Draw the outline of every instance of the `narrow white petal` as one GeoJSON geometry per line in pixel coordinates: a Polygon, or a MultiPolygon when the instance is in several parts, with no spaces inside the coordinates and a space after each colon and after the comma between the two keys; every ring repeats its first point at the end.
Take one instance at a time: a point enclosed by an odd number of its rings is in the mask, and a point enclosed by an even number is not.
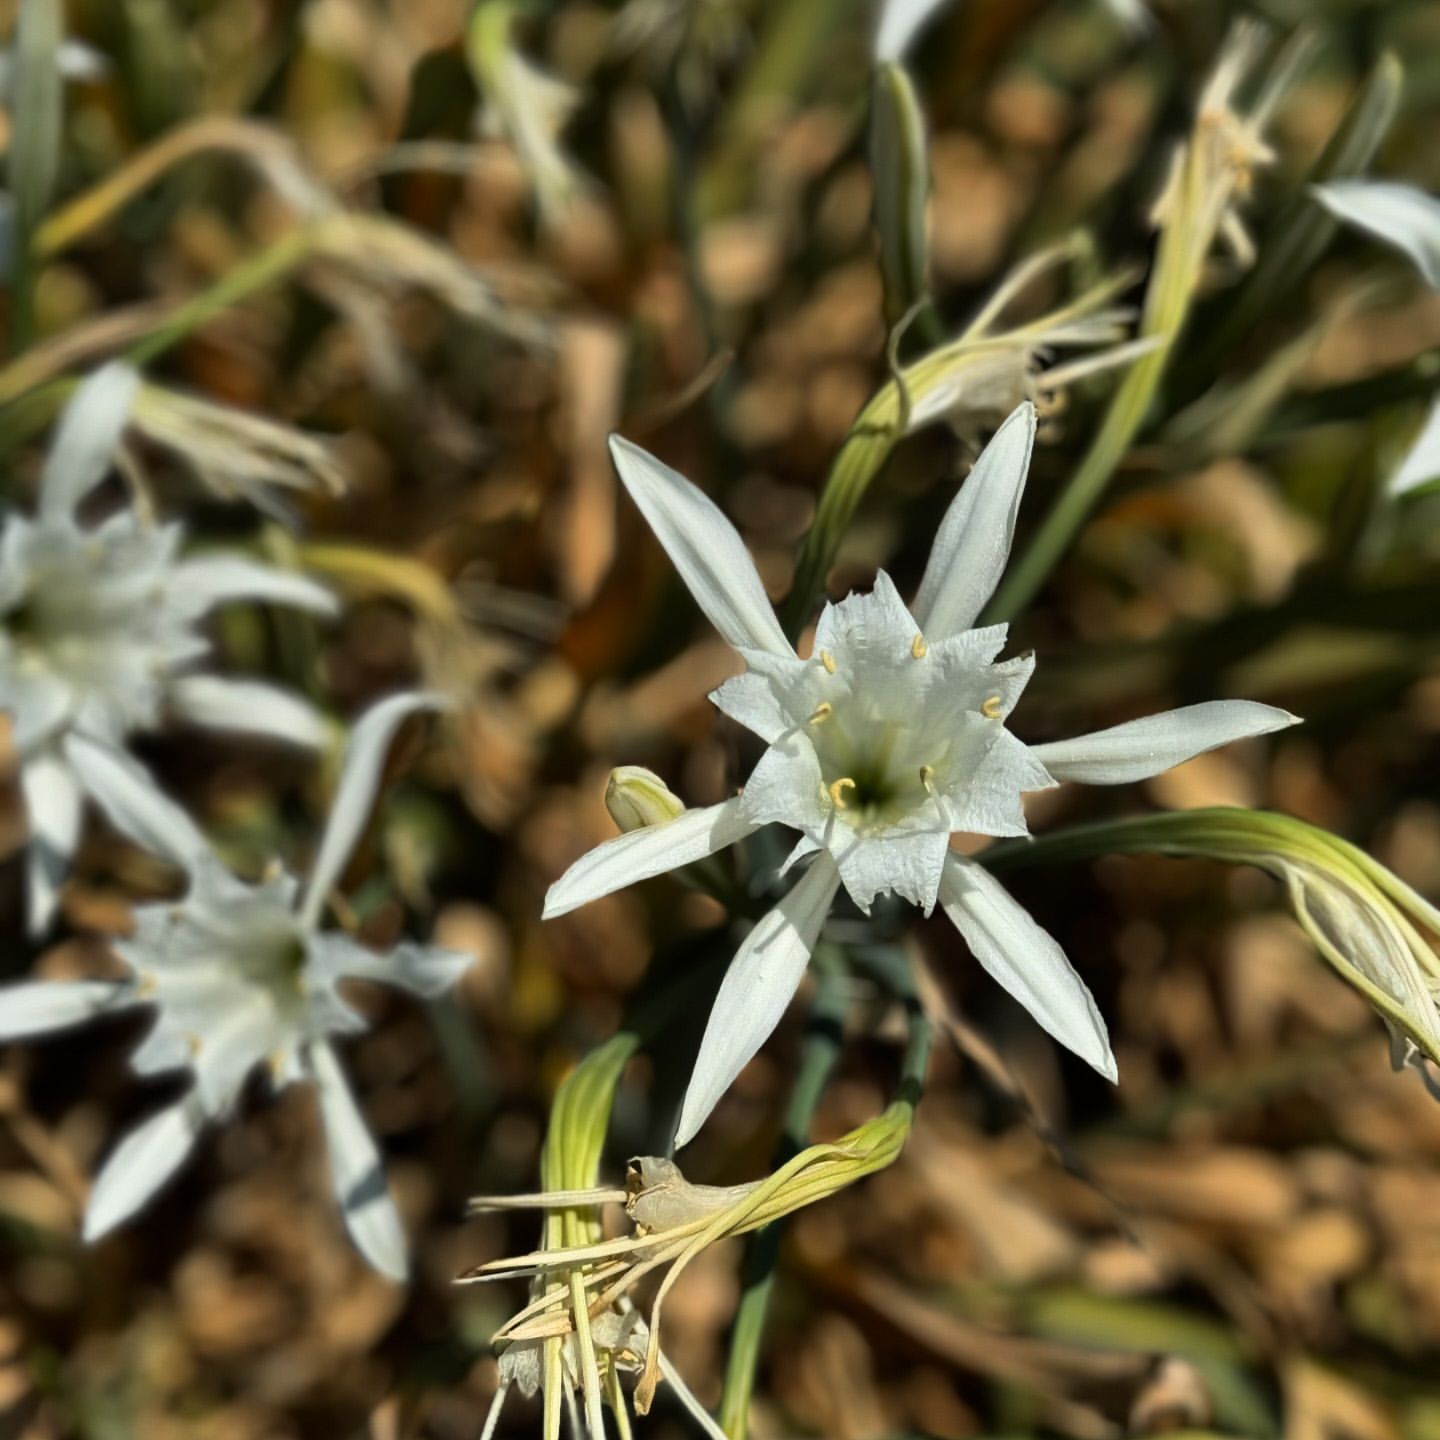
{"type": "Polygon", "coordinates": [[[702,610],[730,645],[784,655],[793,655],[742,538],[717,506],[686,478],[619,435],[610,436],[611,451],[619,476],[702,610]]]}
{"type": "Polygon", "coordinates": [[[721,1097],[779,1023],[802,978],[841,881],[838,870],[828,854],[821,854],[791,891],[752,929],[729,966],[708,1021],[683,1105],[675,1141],[681,1147],[695,1135],[721,1097]]]}
{"type": "Polygon", "coordinates": [[[548,891],[542,918],[550,919],[645,879],[683,867],[738,842],[759,827],[744,817],[740,797],[716,805],[687,811],[673,821],[628,832],[596,847],[576,861],[548,891]]]}
{"type": "Polygon", "coordinates": [[[947,0],[882,0],[876,34],[874,53],[877,61],[899,61],[917,32],[947,0]]]}
{"type": "Polygon", "coordinates": [[[779,868],[778,875],[783,878],[800,862],[823,848],[819,841],[806,834],[802,834],[786,857],[779,868]]]}
{"type": "Polygon", "coordinates": [[[1210,701],[1154,715],[1068,740],[1031,747],[1031,753],[1056,780],[1095,784],[1127,783],[1155,776],[1202,753],[1241,739],[1266,734],[1300,723],[1299,718],[1281,709],[1248,700],[1210,701]]]}
{"type": "Polygon", "coordinates": [[[324,615],[335,615],[339,609],[338,598],[321,584],[302,575],[273,567],[240,555],[210,555],[185,561],[175,568],[176,594],[199,614],[215,605],[230,602],[253,601],[288,606],[324,615]]]}
{"type": "Polygon", "coordinates": [[[185,719],[202,727],[239,731],[264,736],[309,749],[324,749],[334,731],[332,725],[320,711],[297,695],[262,682],[230,679],[206,675],[193,675],[176,678],[169,685],[170,706],[185,719]]]}
{"type": "Polygon", "coordinates": [[[1391,479],[1389,486],[1390,492],[1395,495],[1402,495],[1440,477],[1440,401],[1435,401],[1422,428],[1391,479]]]}
{"type": "Polygon", "coordinates": [[[387,1187],[376,1146],[364,1122],[337,1059],[329,1046],[320,1042],[311,1049],[311,1062],[319,1096],[335,1189],[348,1228],[358,1249],[375,1269],[397,1282],[404,1282],[408,1273],[405,1236],[387,1187]]]}
{"type": "Polygon", "coordinates": [[[1033,1015],[1034,1019],[1053,1037],[1113,1082],[1118,1077],[1104,1022],[1089,991],[1057,944],[982,866],[950,856],[940,887],[940,904],[984,969],[1033,1015]]]}
{"type": "Polygon", "coordinates": [[[1440,289],[1440,201],[1416,188],[1395,182],[1350,180],[1330,182],[1313,188],[1315,197],[1340,219],[1388,243],[1412,259],[1429,285],[1440,289]]]}
{"type": "Polygon", "coordinates": [[[63,742],[64,753],[77,778],[117,829],[143,848],[192,874],[201,856],[209,853],[208,843],[187,813],[164,794],[148,771],[128,753],[78,732],[71,732],[63,742]]]}
{"type": "Polygon", "coordinates": [[[426,999],[439,997],[456,983],[473,961],[472,956],[410,941],[403,942],[388,953],[378,955],[342,934],[324,934],[310,937],[311,960],[323,974],[394,985],[426,999]]]}
{"type": "Polygon", "coordinates": [[[99,1015],[119,1010],[136,1003],[134,988],[122,982],[88,980],[69,982],[27,982],[0,988],[0,1041],[9,1041],[57,1031],[81,1024],[99,1015]]]}
{"type": "Polygon", "coordinates": [[[407,718],[420,711],[444,708],[449,702],[441,695],[423,692],[404,692],[373,705],[353,727],[331,811],[300,909],[301,923],[311,929],[319,918],[326,898],[344,868],[370,814],[379,789],[385,758],[396,731],[407,718]]]}
{"type": "Polygon", "coordinates": [[[49,927],[58,904],[59,893],[78,839],[82,806],[81,787],[62,757],[48,750],[32,754],[20,766],[20,784],[30,823],[30,841],[26,856],[28,925],[32,935],[40,935],[49,927]]]}
{"type": "Polygon", "coordinates": [[[123,362],[111,362],[91,375],[77,390],[65,408],[40,479],[39,510],[46,518],[69,514],[105,478],[127,423],[140,382],[139,373],[123,362]]]}
{"type": "Polygon", "coordinates": [[[1036,430],[1036,411],[1027,400],[1013,411],[982,452],[942,519],[912,610],[924,634],[933,642],[969,629],[999,582],[1009,556],[1020,502],[1026,482],[1036,430]]]}
{"type": "Polygon", "coordinates": [[[94,1241],[131,1217],[169,1180],[187,1158],[208,1116],[193,1091],[131,1131],[109,1156],[93,1186],[85,1216],[83,1233],[85,1241],[94,1241]]]}

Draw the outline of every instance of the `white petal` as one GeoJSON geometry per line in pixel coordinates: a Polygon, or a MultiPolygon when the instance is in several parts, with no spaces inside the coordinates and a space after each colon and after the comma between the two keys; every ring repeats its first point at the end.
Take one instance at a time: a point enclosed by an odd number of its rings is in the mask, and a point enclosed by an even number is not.
{"type": "Polygon", "coordinates": [[[474,960],[472,956],[413,942],[403,942],[386,954],[378,954],[361,946],[347,936],[336,934],[326,934],[310,937],[312,960],[320,971],[336,978],[347,977],[397,986],[423,998],[436,998],[452,987],[474,960]]]}
{"type": "Polygon", "coordinates": [[[371,706],[353,727],[331,811],[300,909],[302,925],[313,929],[327,897],[344,868],[370,814],[379,789],[384,762],[396,730],[410,716],[421,711],[445,708],[449,703],[444,696],[423,692],[404,692],[371,706]]]}
{"type": "Polygon", "coordinates": [[[713,806],[689,810],[670,822],[629,832],[601,844],[580,858],[550,888],[545,899],[543,919],[555,918],[592,901],[644,880],[698,861],[741,840],[759,827],[744,817],[740,797],[713,806]]]}
{"type": "Polygon", "coordinates": [[[745,816],[753,829],[772,822],[818,834],[823,833],[833,813],[828,803],[819,759],[809,738],[804,733],[791,733],[779,739],[765,751],[747,779],[740,801],[745,816]]]}
{"type": "Polygon", "coordinates": [[[947,0],[882,0],[874,48],[875,58],[880,61],[899,61],[918,31],[947,0]]]}
{"type": "Polygon", "coordinates": [[[30,823],[30,840],[26,856],[28,921],[31,935],[39,935],[49,927],[58,903],[59,893],[78,839],[82,806],[81,788],[67,764],[51,750],[32,754],[20,766],[20,783],[30,823]]]}
{"type": "Polygon", "coordinates": [[[77,777],[114,826],[139,846],[191,873],[210,847],[186,812],[164,795],[149,772],[128,753],[78,732],[71,732],[63,741],[64,754],[77,777]]]}
{"type": "Polygon", "coordinates": [[[1031,753],[1056,780],[1096,784],[1118,784],[1149,778],[1198,755],[1240,739],[1266,734],[1300,723],[1299,718],[1282,709],[1250,701],[1230,700],[1206,702],[1150,716],[1072,739],[1031,747],[1031,753]]]}
{"type": "Polygon", "coordinates": [[[174,583],[176,594],[199,614],[220,603],[252,601],[288,606],[323,615],[338,614],[339,600],[330,590],[303,575],[269,566],[240,555],[209,555],[185,561],[176,567],[174,583]]]}
{"type": "Polygon", "coordinates": [[[83,1232],[85,1241],[94,1241],[128,1219],[164,1185],[186,1160],[207,1118],[198,1097],[192,1092],[132,1130],[109,1156],[93,1186],[86,1212],[83,1232]]]}
{"type": "MultiPolygon", "coordinates": [[[[949,842],[949,830],[896,833],[870,838],[850,831],[853,838],[845,845],[839,838],[831,844],[845,889],[859,909],[867,915],[877,894],[893,892],[919,906],[927,915],[934,907],[949,842]]],[[[837,827],[838,836],[847,832],[837,827]]]]}
{"type": "Polygon", "coordinates": [[[408,1275],[405,1237],[387,1186],[377,1150],[331,1047],[322,1043],[311,1048],[311,1061],[317,1086],[335,1188],[347,1225],[358,1249],[376,1270],[401,1283],[408,1275]]]}
{"type": "Polygon", "coordinates": [[[53,1032],[81,1024],[97,1016],[122,1009],[137,1002],[133,986],[120,982],[86,980],[70,982],[27,982],[0,988],[0,1040],[7,1041],[53,1032]]]}
{"type": "Polygon", "coordinates": [[[769,743],[795,724],[786,705],[786,699],[802,682],[808,665],[794,656],[776,657],[766,652],[744,649],[740,651],[747,664],[746,673],[728,679],[709,695],[710,700],[721,712],[769,743]]]}
{"type": "Polygon", "coordinates": [[[982,866],[950,856],[940,887],[940,904],[984,969],[1032,1014],[1036,1021],[1053,1037],[1113,1082],[1117,1071],[1104,1022],[1089,991],[1057,944],[982,866]]]}
{"type": "MultiPolygon", "coordinates": [[[[1035,759],[1032,750],[1002,727],[995,726],[986,744],[983,732],[969,770],[944,797],[951,830],[991,836],[1022,836],[1029,833],[1023,803],[1023,794],[1055,787],[1055,781],[1035,759]]],[[[972,725],[975,716],[963,718],[972,725]]]]}
{"type": "Polygon", "coordinates": [[[675,1144],[682,1147],[695,1135],[721,1097],[779,1023],[800,982],[840,883],[839,873],[829,855],[821,854],[791,891],[752,929],[726,972],[711,1013],[682,1108],[675,1144]]]}
{"type": "Polygon", "coordinates": [[[618,435],[611,435],[610,447],[619,476],[702,610],[730,645],[784,655],[793,655],[742,538],[717,506],[685,477],[618,435]]]}
{"type": "Polygon", "coordinates": [[[782,879],[796,865],[802,860],[824,848],[818,841],[807,834],[802,834],[785,858],[777,873],[782,879]]]}
{"type": "Polygon", "coordinates": [[[1027,400],[1014,410],[983,450],[940,524],[912,610],[928,640],[939,640],[970,628],[998,583],[1008,559],[1035,438],[1037,412],[1027,400]]]}
{"type": "Polygon", "coordinates": [[[1402,495],[1440,477],[1440,401],[1435,401],[1422,428],[1389,483],[1390,494],[1402,495]]]}
{"type": "Polygon", "coordinates": [[[229,1110],[236,1101],[248,1075],[257,1066],[286,1048],[290,1028],[277,1018],[273,1006],[258,996],[237,997],[227,1009],[209,1014],[189,1062],[195,1074],[197,1092],[209,1113],[214,1114],[229,1110]]]}
{"type": "Polygon", "coordinates": [[[846,674],[876,665],[887,668],[898,660],[911,661],[910,650],[919,626],[914,614],[905,605],[887,572],[878,570],[871,592],[851,593],[842,600],[825,606],[817,623],[815,639],[816,654],[829,650],[837,658],[846,657],[846,674]]]}
{"type": "Polygon", "coordinates": [[[71,686],[51,672],[12,672],[5,676],[3,687],[5,692],[0,698],[0,709],[12,714],[12,744],[15,751],[23,756],[56,733],[69,716],[74,698],[71,686]]]}
{"type": "Polygon", "coordinates": [[[324,749],[333,733],[332,725],[321,712],[298,695],[261,682],[229,679],[206,675],[189,675],[171,681],[168,694],[173,709],[186,720],[203,727],[239,731],[265,736],[309,749],[324,749]]]}
{"type": "Polygon", "coordinates": [[[1424,279],[1433,287],[1440,288],[1440,201],[1409,185],[1380,181],[1351,180],[1336,181],[1314,187],[1314,196],[1341,220],[1364,230],[1403,252],[1416,263],[1424,279]]]}
{"type": "Polygon", "coordinates": [[[112,362],[94,373],[79,387],[65,408],[40,479],[39,512],[47,518],[69,514],[107,474],[129,417],[140,382],[139,373],[123,362],[112,362]]]}

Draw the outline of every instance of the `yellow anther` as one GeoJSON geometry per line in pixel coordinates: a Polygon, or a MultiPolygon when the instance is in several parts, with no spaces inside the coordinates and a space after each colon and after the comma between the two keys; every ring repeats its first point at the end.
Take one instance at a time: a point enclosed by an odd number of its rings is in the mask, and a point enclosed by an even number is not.
{"type": "Polygon", "coordinates": [[[922,633],[917,633],[912,641],[911,648],[912,657],[917,660],[924,658],[928,652],[928,645],[922,633]]]}
{"type": "Polygon", "coordinates": [[[185,1037],[185,1042],[190,1055],[193,1057],[198,1056],[202,1048],[202,1039],[198,1034],[192,1033],[188,1033],[185,1037]]]}
{"type": "Polygon", "coordinates": [[[827,673],[832,675],[836,673],[837,668],[835,659],[832,653],[827,650],[821,650],[819,653],[820,662],[827,673]]]}
{"type": "Polygon", "coordinates": [[[933,783],[934,771],[933,767],[927,764],[919,767],[919,776],[922,787],[928,794],[933,794],[935,788],[933,783]]]}
{"type": "Polygon", "coordinates": [[[829,718],[833,712],[833,705],[827,701],[822,701],[817,705],[807,721],[808,725],[819,725],[829,718]]]}
{"type": "Polygon", "coordinates": [[[265,1058],[273,1083],[278,1086],[281,1082],[285,1071],[285,1057],[282,1051],[274,1050],[265,1058]]]}
{"type": "Polygon", "coordinates": [[[992,720],[998,720],[1002,718],[1002,697],[997,694],[987,698],[980,707],[980,713],[986,718],[992,720]]]}
{"type": "Polygon", "coordinates": [[[136,999],[147,999],[155,995],[158,990],[158,983],[155,976],[148,972],[142,972],[138,977],[135,990],[136,999]]]}
{"type": "Polygon", "coordinates": [[[856,789],[856,783],[852,778],[842,777],[831,784],[827,789],[832,802],[837,809],[843,809],[847,808],[844,798],[844,793],[847,789],[852,790],[856,789]]]}

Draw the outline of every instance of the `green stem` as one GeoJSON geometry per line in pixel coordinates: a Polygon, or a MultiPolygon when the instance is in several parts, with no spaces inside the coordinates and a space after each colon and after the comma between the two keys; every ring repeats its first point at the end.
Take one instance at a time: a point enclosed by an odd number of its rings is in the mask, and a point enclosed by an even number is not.
{"type": "MultiPolygon", "coordinates": [[[[779,1169],[806,1146],[819,1098],[838,1057],[844,1013],[846,970],[839,950],[823,945],[816,950],[815,963],[820,979],[812,1009],[801,1067],[788,1104],[782,1138],[776,1154],[775,1169],[779,1169]]],[[[784,1225],[777,1221],[754,1233],[746,1258],[745,1287],[732,1336],[719,1418],[720,1426],[732,1440],[747,1440],[749,1409],[784,1225]]],[[[932,1028],[908,982],[908,973],[897,987],[907,1007],[908,1035],[898,1090],[898,1100],[914,1108],[922,1090],[933,1037],[932,1028]]]]}
{"type": "MultiPolygon", "coordinates": [[[[157,358],[213,318],[298,268],[318,249],[324,234],[324,221],[291,232],[225,274],[219,281],[176,308],[166,319],[125,353],[125,358],[139,367],[157,358]]],[[[76,380],[65,375],[29,389],[19,364],[0,372],[0,405],[6,408],[0,426],[0,457],[52,421],[75,388],[76,380]]]]}
{"type": "MultiPolygon", "coordinates": [[[[807,1144],[815,1110],[838,1057],[845,1006],[846,972],[838,954],[828,946],[817,947],[814,962],[820,978],[810,1013],[802,1062],[786,1110],[784,1126],[772,1170],[788,1162],[807,1144]]],[[[759,1354],[774,1282],[784,1223],[776,1221],[756,1233],[749,1242],[744,1271],[744,1291],[738,1310],[730,1346],[719,1423],[731,1440],[745,1440],[759,1354]]]]}
{"type": "Polygon", "coordinates": [[[1130,370],[1107,411],[1103,423],[1081,465],[1042,522],[1023,554],[1010,567],[979,622],[982,626],[1011,620],[1030,603],[1084,524],[1145,421],[1184,318],[1184,310],[1163,327],[1146,331],[1166,337],[1160,348],[1144,356],[1130,370]]]}

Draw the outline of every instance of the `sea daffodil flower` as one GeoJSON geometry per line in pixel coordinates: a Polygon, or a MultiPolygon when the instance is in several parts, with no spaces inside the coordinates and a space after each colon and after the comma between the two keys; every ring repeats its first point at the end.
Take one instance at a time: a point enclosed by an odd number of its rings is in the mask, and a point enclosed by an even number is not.
{"type": "Polygon", "coordinates": [[[140,1076],[188,1068],[195,1083],[178,1101],[143,1122],[114,1148],[93,1186],[85,1217],[84,1238],[94,1240],[133,1215],[179,1169],[206,1123],[232,1112],[249,1072],[263,1064],[276,1088],[309,1078],[317,1088],[337,1196],[356,1246],[377,1270],[398,1280],[406,1274],[405,1240],[375,1150],[331,1044],[331,1036],[363,1031],[367,1024],[338,991],[341,980],[381,981],[432,998],[452,986],[469,962],[468,957],[409,942],[379,956],[346,936],[318,929],[325,900],[346,864],[374,802],[389,741],[404,718],[436,702],[428,695],[402,694],[374,706],[354,728],[328,823],[306,886],[277,865],[256,885],[239,880],[218,858],[184,811],[165,798],[126,753],[80,733],[72,738],[69,756],[86,787],[122,833],[185,872],[189,886],[181,901],[137,907],[133,937],[113,947],[131,974],[122,981],[28,982],[0,989],[0,1041],[59,1030],[130,1007],[154,1006],[156,1023],[131,1059],[140,1076]]]}
{"type": "Polygon", "coordinates": [[[93,525],[81,522],[76,511],[108,474],[141,384],[135,370],[117,362],[101,369],[80,387],[66,409],[42,472],[36,515],[9,514],[0,530],[0,711],[9,712],[32,833],[28,857],[29,923],[37,934],[49,924],[79,831],[83,791],[69,754],[71,737],[79,733],[120,747],[132,732],[154,728],[170,715],[205,726],[253,732],[310,747],[322,746],[331,732],[323,717],[299,697],[259,682],[187,673],[210,652],[200,624],[213,607],[231,601],[273,602],[327,615],[338,609],[334,595],[314,581],[231,554],[181,558],[182,525],[150,525],[130,506],[93,525]]]}
{"type": "Polygon", "coordinates": [[[1036,663],[1030,655],[999,661],[1008,627],[971,628],[1005,568],[1035,435],[1035,408],[1025,402],[1000,427],[943,517],[918,593],[908,609],[883,570],[871,591],[824,607],[809,657],[799,656],[784,634],[741,537],[716,506],[685,478],[624,439],[611,440],[619,474],[705,614],[746,661],[747,670],[712,693],[716,706],[768,745],[738,797],[608,841],[578,860],[548,892],[544,914],[552,917],[647,877],[688,865],[773,823],[801,832],[785,867],[811,856],[809,869],[743,941],[719,990],[684,1101],[676,1140],[685,1144],[779,1021],[798,985],[831,905],[842,886],[864,913],[878,895],[894,892],[929,913],[938,902],[984,968],[1022,1003],[1051,1035],[1112,1080],[1117,1074],[1105,1027],[1089,991],[1059,947],[983,868],[950,851],[951,834],[1025,835],[1022,795],[1068,781],[1114,784],[1144,779],[1220,745],[1290,726],[1297,718],[1275,707],[1235,699],[1197,704],[1065,741],[1031,747],[1006,727],[1036,663]]]}

